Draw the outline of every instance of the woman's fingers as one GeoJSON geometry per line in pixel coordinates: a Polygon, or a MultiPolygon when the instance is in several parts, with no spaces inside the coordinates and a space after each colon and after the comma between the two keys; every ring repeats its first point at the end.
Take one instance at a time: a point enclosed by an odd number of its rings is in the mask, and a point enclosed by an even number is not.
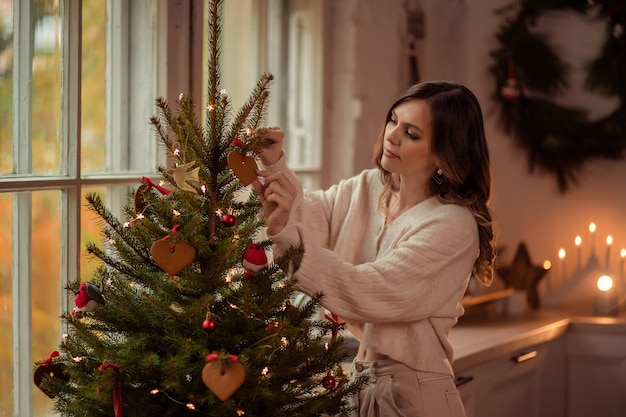
{"type": "Polygon", "coordinates": [[[276,144],[280,144],[281,146],[284,141],[285,135],[284,131],[277,127],[270,127],[266,134],[265,138],[269,144],[265,147],[271,146],[276,144]]]}
{"type": "Polygon", "coordinates": [[[264,194],[265,198],[269,200],[271,196],[275,196],[292,200],[294,199],[296,194],[296,190],[287,177],[281,172],[279,172],[265,177],[264,194]]]}
{"type": "MultiPolygon", "coordinates": [[[[264,198],[264,187],[259,178],[255,178],[251,183],[256,193],[262,201],[264,198]]],[[[259,172],[261,171],[257,171],[257,175],[259,172]]]]}
{"type": "Polygon", "coordinates": [[[278,127],[271,127],[266,129],[267,131],[263,137],[265,140],[265,144],[262,148],[255,151],[259,156],[264,165],[273,165],[279,160],[282,154],[282,149],[285,137],[285,133],[278,127]]]}
{"type": "Polygon", "coordinates": [[[258,177],[253,182],[253,187],[259,196],[263,207],[263,216],[268,227],[268,233],[273,234],[277,234],[287,224],[295,198],[297,194],[297,190],[291,183],[285,174],[281,172],[271,174],[263,171],[258,171],[257,174],[264,179],[264,185],[258,177]]]}

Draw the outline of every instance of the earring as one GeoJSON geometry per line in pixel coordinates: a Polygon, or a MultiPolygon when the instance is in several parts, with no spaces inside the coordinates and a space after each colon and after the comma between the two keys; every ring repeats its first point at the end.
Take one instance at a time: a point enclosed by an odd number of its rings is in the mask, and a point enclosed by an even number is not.
{"type": "Polygon", "coordinates": [[[437,184],[437,185],[441,185],[446,179],[444,175],[443,176],[443,171],[440,167],[432,177],[433,179],[437,184]]]}

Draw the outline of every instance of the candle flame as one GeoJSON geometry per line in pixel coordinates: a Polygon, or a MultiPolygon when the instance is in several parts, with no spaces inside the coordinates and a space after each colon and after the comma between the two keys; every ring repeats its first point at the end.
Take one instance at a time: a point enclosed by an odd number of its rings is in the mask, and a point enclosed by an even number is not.
{"type": "Polygon", "coordinates": [[[597,282],[597,286],[599,290],[605,292],[611,289],[613,285],[613,281],[612,281],[611,277],[607,276],[608,275],[604,275],[599,278],[597,282]]]}
{"type": "Polygon", "coordinates": [[[606,244],[610,246],[613,242],[613,237],[610,235],[609,234],[606,238],[606,244]]]}
{"type": "Polygon", "coordinates": [[[575,239],[575,244],[576,246],[580,246],[582,242],[582,238],[580,236],[576,236],[575,239]]]}
{"type": "Polygon", "coordinates": [[[592,221],[589,225],[589,230],[592,234],[593,233],[596,231],[596,224],[593,222],[592,221]]]}
{"type": "Polygon", "coordinates": [[[544,271],[545,269],[546,271],[551,269],[551,265],[552,266],[550,261],[549,260],[545,260],[543,264],[544,271]]]}
{"type": "Polygon", "coordinates": [[[625,258],[626,256],[626,248],[622,248],[620,252],[620,256],[623,258],[625,258]]]}
{"type": "Polygon", "coordinates": [[[564,259],[566,255],[566,252],[564,248],[560,248],[558,252],[558,255],[559,259],[564,259]]]}

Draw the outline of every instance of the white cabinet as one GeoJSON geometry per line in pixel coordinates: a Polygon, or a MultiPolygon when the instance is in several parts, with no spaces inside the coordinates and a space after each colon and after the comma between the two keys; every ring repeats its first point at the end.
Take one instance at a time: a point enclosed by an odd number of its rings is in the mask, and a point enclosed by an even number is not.
{"type": "Polygon", "coordinates": [[[565,356],[564,335],[547,342],[510,353],[504,352],[496,358],[477,366],[456,372],[456,382],[465,406],[468,417],[529,417],[565,417],[565,356]]]}
{"type": "Polygon", "coordinates": [[[573,323],[566,335],[567,383],[567,416],[572,417],[586,417],[591,416],[614,417],[626,417],[626,324],[595,324],[573,323]]]}

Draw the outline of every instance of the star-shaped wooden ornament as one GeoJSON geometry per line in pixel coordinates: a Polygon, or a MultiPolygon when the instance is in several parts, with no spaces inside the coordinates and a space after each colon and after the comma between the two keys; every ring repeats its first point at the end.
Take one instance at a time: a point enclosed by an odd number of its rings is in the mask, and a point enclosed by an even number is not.
{"type": "Polygon", "coordinates": [[[548,271],[541,266],[537,266],[532,264],[528,250],[525,243],[521,242],[518,247],[512,263],[508,266],[498,268],[497,272],[507,284],[517,290],[527,290],[528,304],[535,309],[539,308],[540,304],[538,289],[538,284],[548,271]]]}

